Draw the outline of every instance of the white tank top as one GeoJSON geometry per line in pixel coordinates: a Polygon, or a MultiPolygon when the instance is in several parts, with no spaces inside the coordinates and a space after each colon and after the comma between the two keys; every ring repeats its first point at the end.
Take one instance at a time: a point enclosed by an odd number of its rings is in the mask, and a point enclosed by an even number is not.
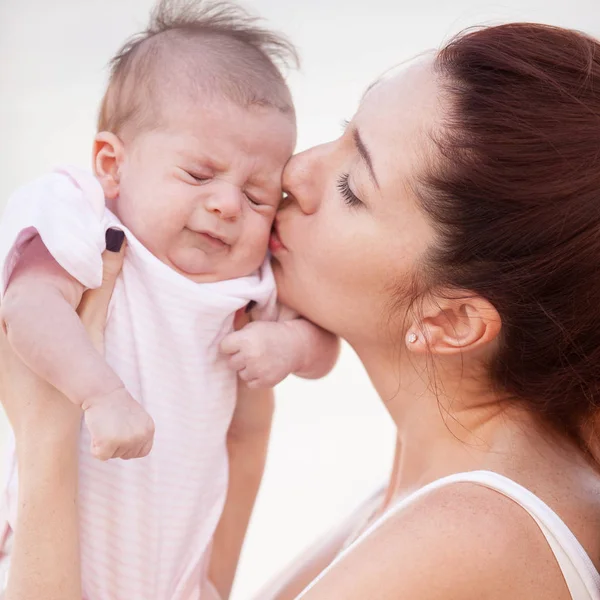
{"type": "Polygon", "coordinates": [[[600,575],[585,550],[571,531],[558,515],[546,504],[532,492],[507,477],[494,472],[484,470],[459,473],[434,481],[401,500],[337,556],[336,560],[296,599],[301,599],[307,591],[348,552],[390,517],[434,490],[457,483],[471,483],[478,484],[500,493],[518,504],[529,513],[539,527],[546,539],[557,561],[573,600],[600,600],[600,575]]]}

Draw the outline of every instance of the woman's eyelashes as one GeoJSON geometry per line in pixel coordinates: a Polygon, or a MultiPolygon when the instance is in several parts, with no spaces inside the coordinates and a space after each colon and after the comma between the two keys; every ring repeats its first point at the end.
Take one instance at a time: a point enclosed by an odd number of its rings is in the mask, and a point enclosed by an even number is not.
{"type": "Polygon", "coordinates": [[[351,122],[349,119],[343,119],[340,124],[342,131],[342,133],[345,133],[351,122]]]}
{"type": "Polygon", "coordinates": [[[349,206],[358,206],[364,204],[354,193],[351,189],[349,185],[349,173],[343,173],[338,180],[337,187],[343,198],[345,203],[349,206]]]}

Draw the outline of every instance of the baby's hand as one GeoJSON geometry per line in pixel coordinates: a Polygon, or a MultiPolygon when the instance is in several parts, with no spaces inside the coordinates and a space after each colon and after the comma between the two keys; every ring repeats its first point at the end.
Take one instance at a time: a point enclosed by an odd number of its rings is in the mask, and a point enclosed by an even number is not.
{"type": "Polygon", "coordinates": [[[229,356],[229,366],[238,373],[239,377],[251,388],[272,387],[297,370],[299,362],[299,356],[297,338],[284,322],[276,322],[259,321],[249,323],[240,330],[227,335],[223,340],[220,347],[221,352],[229,356]]]}
{"type": "Polygon", "coordinates": [[[104,461],[113,458],[131,459],[144,457],[149,453],[152,447],[154,436],[154,423],[151,417],[139,403],[135,401],[125,388],[120,388],[108,394],[94,398],[84,406],[84,418],[91,435],[91,451],[94,457],[104,461]]]}

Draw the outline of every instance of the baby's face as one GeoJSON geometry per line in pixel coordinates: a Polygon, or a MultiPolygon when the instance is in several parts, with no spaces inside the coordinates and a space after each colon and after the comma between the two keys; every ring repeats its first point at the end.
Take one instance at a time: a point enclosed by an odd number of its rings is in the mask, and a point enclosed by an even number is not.
{"type": "Polygon", "coordinates": [[[281,184],[282,171],[295,146],[296,130],[293,119],[275,109],[257,106],[245,109],[225,100],[200,103],[174,99],[163,112],[164,124],[157,130],[141,133],[125,144],[124,155],[119,171],[119,194],[114,207],[120,219],[156,257],[190,279],[200,282],[218,281],[248,275],[257,269],[265,259],[271,226],[282,195],[281,184]]]}

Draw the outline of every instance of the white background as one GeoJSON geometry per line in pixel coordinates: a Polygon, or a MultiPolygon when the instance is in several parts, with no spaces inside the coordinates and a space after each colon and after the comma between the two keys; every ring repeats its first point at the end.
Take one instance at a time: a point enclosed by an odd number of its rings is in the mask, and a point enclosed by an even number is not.
{"type": "MultiPolygon", "coordinates": [[[[384,480],[389,469],[393,444],[393,429],[355,356],[346,348],[333,374],[320,382],[306,382],[291,378],[278,388],[278,407],[266,474],[244,552],[234,596],[235,600],[247,600],[257,588],[317,535],[327,529],[384,480]]],[[[88,164],[97,108],[106,78],[106,63],[126,37],[144,27],[152,0],[0,0],[0,209],[9,193],[18,185],[62,162],[88,164]]],[[[302,72],[290,76],[299,117],[299,149],[337,137],[342,119],[351,117],[362,90],[384,70],[428,48],[436,47],[466,26],[514,20],[540,21],[584,30],[600,36],[600,0],[454,0],[366,0],[252,0],[245,4],[266,18],[272,26],[287,33],[300,49],[303,61],[302,72]]],[[[6,424],[0,419],[2,439],[6,438],[6,424]]]]}

